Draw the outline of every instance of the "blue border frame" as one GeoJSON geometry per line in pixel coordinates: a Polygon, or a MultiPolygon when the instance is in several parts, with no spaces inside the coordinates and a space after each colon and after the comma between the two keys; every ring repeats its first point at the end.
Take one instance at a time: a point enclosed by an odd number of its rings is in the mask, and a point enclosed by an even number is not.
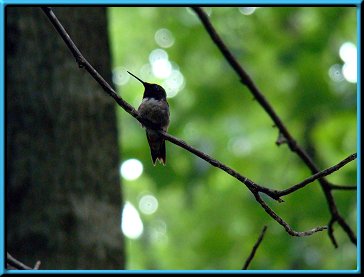
{"type": "Polygon", "coordinates": [[[139,0],[141,1],[133,0],[87,0],[89,1],[81,0],[21,0],[4,0],[0,3],[9,4],[47,4],[51,5],[60,4],[69,4],[110,5],[116,4],[123,5],[174,5],[181,4],[210,5],[247,5],[251,4],[260,5],[293,5],[297,6],[304,5],[360,5],[362,1],[358,0],[289,0],[255,0],[257,1],[249,0],[189,0],[185,1],[181,0],[139,0]]]}
{"type": "Polygon", "coordinates": [[[361,28],[360,30],[361,22],[361,6],[358,6],[357,9],[357,67],[358,68],[357,75],[357,149],[358,155],[357,160],[358,158],[357,165],[357,209],[357,235],[357,252],[357,267],[360,273],[361,271],[361,235],[360,237],[361,231],[361,198],[360,200],[361,192],[361,174],[360,170],[361,158],[361,128],[360,130],[361,122],[361,80],[360,76],[361,66],[361,28]]]}
{"type": "MultiPolygon", "coordinates": [[[[173,1],[163,0],[158,1],[154,0],[143,0],[139,1],[125,0],[109,0],[105,1],[95,0],[84,1],[80,0],[55,0],[51,1],[33,0],[6,0],[0,2],[0,20],[2,28],[0,30],[0,49],[2,55],[0,59],[0,114],[2,122],[0,126],[0,156],[5,158],[4,139],[5,130],[4,113],[4,76],[5,72],[4,55],[4,35],[5,31],[4,12],[5,5],[10,4],[46,4],[51,3],[51,5],[58,4],[85,4],[94,5],[98,4],[107,5],[154,5],[176,5],[181,4],[221,5],[248,4],[260,5],[293,5],[297,6],[304,5],[355,5],[357,8],[357,49],[358,55],[357,102],[357,148],[358,152],[357,163],[357,204],[358,208],[357,215],[357,232],[358,236],[357,255],[357,270],[248,270],[244,271],[240,270],[35,270],[5,270],[5,257],[2,256],[5,254],[4,244],[5,246],[5,230],[4,221],[0,219],[0,275],[5,273],[10,274],[14,273],[19,274],[42,274],[83,273],[96,274],[103,273],[109,274],[132,273],[138,274],[143,273],[159,274],[180,273],[222,273],[227,274],[234,273],[245,274],[250,273],[259,274],[264,273],[279,274],[326,273],[324,274],[337,273],[357,273],[361,272],[361,236],[360,238],[361,223],[360,219],[361,207],[360,197],[361,193],[361,174],[360,170],[361,158],[361,144],[360,113],[361,115],[360,92],[361,81],[360,77],[361,61],[360,63],[361,50],[361,31],[360,27],[361,19],[361,0],[304,0],[306,1],[284,0],[277,1],[273,0],[260,0],[252,1],[226,0],[222,2],[221,0],[184,1],[178,0],[173,1]]],[[[4,178],[4,159],[0,159],[0,164],[0,198],[2,219],[4,219],[4,193],[5,189],[4,178]]]]}
{"type": "MultiPolygon", "coordinates": [[[[5,264],[4,263],[5,257],[2,256],[5,251],[4,247],[5,243],[5,234],[4,217],[5,219],[4,208],[5,204],[4,197],[5,193],[4,178],[4,159],[1,157],[5,157],[4,146],[5,148],[4,137],[5,120],[4,111],[4,85],[5,67],[4,60],[5,56],[4,51],[4,42],[5,24],[0,24],[1,27],[0,32],[0,54],[1,52],[0,63],[1,67],[0,68],[0,116],[1,120],[0,129],[0,178],[1,176],[0,183],[0,202],[1,206],[0,209],[1,211],[0,216],[2,219],[0,222],[0,275],[2,275],[5,268],[5,264]]],[[[1,2],[0,13],[0,22],[4,22],[4,12],[3,5],[1,2]]]]}

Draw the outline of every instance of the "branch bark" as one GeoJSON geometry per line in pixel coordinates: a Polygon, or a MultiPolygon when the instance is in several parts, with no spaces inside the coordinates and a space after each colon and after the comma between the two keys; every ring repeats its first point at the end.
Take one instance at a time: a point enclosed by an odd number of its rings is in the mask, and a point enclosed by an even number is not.
{"type": "Polygon", "coordinates": [[[243,268],[241,269],[245,270],[247,269],[255,255],[256,252],[264,237],[265,233],[267,229],[267,226],[264,226],[258,239],[254,245],[250,254],[245,262],[243,268]]]}
{"type": "MultiPolygon", "coordinates": [[[[291,193],[306,186],[308,184],[313,182],[314,181],[333,173],[334,172],[338,170],[345,165],[350,162],[357,158],[357,153],[354,153],[343,160],[337,164],[331,167],[321,171],[313,175],[301,182],[287,189],[283,190],[279,192],[278,193],[279,196],[283,196],[291,193]]],[[[352,190],[357,188],[355,187],[341,187],[343,186],[330,185],[330,189],[339,189],[343,190],[348,189],[346,190],[350,189],[352,190]]]]}
{"type": "Polygon", "coordinates": [[[38,260],[33,268],[32,268],[24,264],[16,259],[8,253],[7,254],[7,267],[8,269],[12,268],[20,270],[38,270],[40,266],[41,262],[39,261],[38,260]]]}

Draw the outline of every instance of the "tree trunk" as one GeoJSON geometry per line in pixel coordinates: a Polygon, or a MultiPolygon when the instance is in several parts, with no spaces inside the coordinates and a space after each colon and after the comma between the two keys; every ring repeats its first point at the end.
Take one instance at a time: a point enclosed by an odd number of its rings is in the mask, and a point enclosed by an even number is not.
{"type": "MultiPolygon", "coordinates": [[[[6,11],[6,132],[6,232],[7,251],[16,258],[31,266],[38,260],[42,262],[41,269],[124,269],[124,245],[121,230],[121,207],[122,199],[120,191],[119,158],[115,105],[112,99],[108,97],[86,71],[79,69],[73,57],[40,8],[36,7],[15,7],[7,6],[6,11]]],[[[106,15],[105,8],[84,7],[74,8],[58,7],[53,10],[84,55],[106,80],[111,81],[111,70],[106,15]]]]}

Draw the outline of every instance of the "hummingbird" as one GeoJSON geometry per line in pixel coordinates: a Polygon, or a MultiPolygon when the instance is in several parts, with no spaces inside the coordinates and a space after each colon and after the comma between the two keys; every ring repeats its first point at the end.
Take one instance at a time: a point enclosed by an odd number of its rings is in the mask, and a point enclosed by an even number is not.
{"type": "MultiPolygon", "coordinates": [[[[166,93],[164,89],[159,85],[145,82],[130,72],[126,71],[131,75],[143,84],[144,88],[145,88],[143,96],[142,102],[138,108],[138,111],[141,117],[148,120],[155,125],[160,129],[166,132],[169,126],[169,118],[170,114],[169,109],[169,105],[166,99],[166,93]]],[[[166,154],[165,141],[163,137],[156,131],[151,129],[146,129],[146,134],[148,142],[150,149],[153,165],[156,165],[157,160],[164,165],[166,164],[166,154]]]]}

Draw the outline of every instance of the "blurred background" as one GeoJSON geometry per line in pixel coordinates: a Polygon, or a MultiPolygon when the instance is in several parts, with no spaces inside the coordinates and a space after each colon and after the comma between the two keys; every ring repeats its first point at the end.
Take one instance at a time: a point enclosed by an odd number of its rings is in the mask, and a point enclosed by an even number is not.
{"type": "MultiPolygon", "coordinates": [[[[334,250],[325,231],[302,239],[291,237],[263,211],[246,188],[228,175],[178,147],[167,142],[167,167],[152,165],[144,133],[136,121],[121,109],[117,109],[119,121],[122,163],[120,169],[125,197],[123,231],[127,239],[127,267],[135,269],[151,268],[158,269],[240,269],[264,224],[268,225],[267,234],[250,269],[355,269],[356,249],[339,227],[334,228],[341,248],[334,250]]],[[[231,167],[259,184],[278,189],[286,188],[309,176],[309,170],[285,145],[275,146],[278,133],[272,122],[244,86],[213,43],[191,8],[175,8],[112,8],[108,10],[110,39],[113,61],[113,80],[125,100],[137,107],[142,99],[143,86],[125,71],[129,70],[144,80],[160,84],[166,89],[171,112],[171,122],[169,132],[231,167]]],[[[298,8],[213,7],[204,9],[221,37],[267,98],[298,142],[305,148],[322,169],[334,164],[356,150],[356,19],[355,8],[298,8]]],[[[316,182],[301,191],[285,197],[285,203],[279,205],[267,199],[270,205],[296,230],[307,230],[315,226],[328,224],[329,217],[327,205],[320,186],[316,182]]],[[[339,208],[352,227],[356,228],[356,192],[334,192],[339,208]]],[[[356,162],[327,178],[332,182],[340,184],[356,184],[356,162]]]]}
{"type": "MultiPolygon", "coordinates": [[[[48,57],[43,51],[39,58],[41,66],[48,59],[53,66],[62,53],[67,60],[49,81],[48,88],[38,84],[29,95],[34,100],[34,90],[45,89],[40,97],[44,107],[33,109],[49,111],[47,116],[41,115],[34,123],[24,123],[27,113],[19,121],[19,101],[23,96],[24,81],[16,98],[11,89],[22,78],[28,80],[34,64],[19,77],[17,65],[7,76],[7,104],[8,114],[7,125],[8,181],[7,200],[7,242],[13,253],[31,263],[42,257],[46,268],[50,252],[59,253],[59,247],[64,247],[63,237],[79,238],[66,243],[75,247],[63,249],[67,262],[60,259],[47,266],[58,268],[194,269],[241,269],[264,225],[269,227],[249,269],[269,270],[302,269],[357,269],[357,249],[338,225],[333,225],[339,248],[335,250],[326,231],[302,238],[290,237],[281,226],[267,215],[247,188],[229,175],[167,141],[167,164],[153,166],[145,133],[138,122],[110,100],[86,72],[78,69],[71,55],[41,11],[34,8],[19,8],[15,15],[7,14],[7,28],[18,26],[18,34],[30,24],[12,23],[11,18],[24,18],[24,9],[40,21],[31,20],[33,29],[40,24],[44,36],[53,36],[48,57]],[[14,142],[17,132],[11,128],[21,121],[20,128],[43,124],[61,101],[65,103],[59,113],[67,113],[73,100],[84,101],[86,108],[79,107],[63,122],[58,133],[50,131],[49,139],[53,142],[54,152],[65,158],[60,161],[39,158],[52,170],[61,164],[63,168],[58,178],[43,179],[48,190],[35,192],[32,188],[40,185],[33,171],[40,165],[36,157],[24,162],[26,151],[17,149],[23,144],[14,142]],[[54,211],[42,217],[49,195],[65,207],[62,211],[56,206],[58,219],[53,219],[54,211]],[[100,264],[69,256],[76,248],[80,252],[91,251],[100,264]],[[40,194],[46,198],[33,220],[29,220],[29,206],[35,205],[40,194]],[[82,146],[70,151],[61,146],[72,139],[66,134],[74,129],[72,138],[82,137],[71,147],[82,146]],[[49,236],[49,226],[64,226],[64,232],[57,236],[49,236]],[[27,169],[21,180],[10,180],[19,167],[27,169]],[[43,96],[49,94],[49,85],[57,93],[54,102],[43,96]],[[76,167],[75,179],[63,179],[76,167]],[[23,162],[12,163],[14,150],[23,162]],[[75,89],[68,85],[72,80],[81,86],[75,89]],[[35,236],[40,240],[36,246],[31,245],[35,236]],[[95,117],[98,123],[84,126],[95,117]],[[21,231],[15,231],[20,222],[24,222],[21,231]],[[43,248],[42,254],[28,249],[43,248]],[[108,150],[97,151],[100,144],[108,150]],[[40,222],[43,227],[29,228],[40,222]],[[18,187],[26,182],[28,189],[18,187]],[[79,241],[87,248],[77,247],[79,241]],[[32,203],[23,206],[24,200],[32,203]],[[83,121],[76,123],[81,116],[83,121]]],[[[70,8],[56,7],[55,12],[85,56],[117,90],[121,97],[136,108],[141,104],[144,87],[125,71],[130,71],[145,81],[162,85],[166,90],[171,113],[170,133],[227,165],[261,185],[275,189],[287,188],[312,175],[304,163],[284,145],[277,146],[278,131],[271,120],[244,86],[213,43],[196,15],[189,7],[157,7],[70,8]]],[[[356,151],[357,141],[356,98],[357,66],[356,7],[209,7],[204,9],[220,36],[266,97],[298,143],[305,149],[321,169],[332,166],[356,151]]],[[[317,181],[304,188],[283,198],[285,202],[281,204],[265,199],[277,214],[298,231],[305,231],[317,226],[327,225],[331,217],[326,199],[317,181]]],[[[355,232],[357,228],[357,191],[333,191],[339,211],[355,232]]],[[[355,186],[357,173],[355,161],[328,177],[333,184],[355,186]]],[[[21,38],[8,31],[7,48],[10,52],[21,38]]],[[[39,45],[45,44],[39,34],[39,45]]],[[[39,136],[44,138],[44,131],[39,131],[39,136]]],[[[7,67],[12,61],[8,56],[7,67]]]]}

